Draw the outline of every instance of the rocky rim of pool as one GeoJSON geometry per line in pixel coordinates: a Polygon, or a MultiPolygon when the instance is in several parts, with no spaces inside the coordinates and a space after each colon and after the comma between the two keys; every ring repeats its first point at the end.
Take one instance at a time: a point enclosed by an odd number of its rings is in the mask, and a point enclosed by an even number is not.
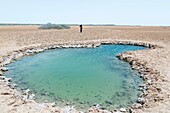
{"type": "MultiPolygon", "coordinates": [[[[8,70],[5,66],[10,63],[24,56],[31,55],[43,52],[45,50],[59,48],[94,48],[99,46],[102,44],[121,44],[134,45],[143,46],[147,47],[151,49],[157,48],[158,46],[145,43],[138,43],[140,42],[135,43],[123,41],[123,42],[118,41],[116,42],[104,42],[92,43],[66,44],[47,45],[45,46],[40,45],[36,47],[30,47],[24,48],[20,50],[14,52],[8,56],[4,57],[4,62],[1,63],[0,68],[1,72],[4,72],[8,70]]],[[[138,59],[135,59],[131,57],[129,52],[125,52],[127,53],[121,53],[117,55],[118,58],[127,62],[132,66],[132,68],[140,72],[140,76],[145,82],[145,84],[141,84],[140,86],[143,93],[141,94],[135,103],[128,108],[129,109],[136,109],[141,108],[147,104],[148,99],[146,98],[149,91],[147,91],[147,87],[152,85],[154,82],[153,74],[158,76],[160,74],[155,70],[150,70],[146,68],[145,67],[138,59]],[[150,77],[146,76],[149,74],[151,74],[152,72],[152,76],[150,77]]],[[[35,99],[34,98],[35,94],[31,94],[29,90],[24,90],[21,97],[25,100],[35,99]]],[[[15,89],[15,84],[11,83],[11,79],[4,76],[1,76],[1,79],[5,79],[4,80],[11,88],[15,89]]],[[[88,110],[91,111],[98,109],[102,111],[102,110],[98,104],[97,106],[93,106],[93,107],[88,110]]],[[[125,111],[128,109],[121,108],[120,111],[124,112],[125,111]]]]}

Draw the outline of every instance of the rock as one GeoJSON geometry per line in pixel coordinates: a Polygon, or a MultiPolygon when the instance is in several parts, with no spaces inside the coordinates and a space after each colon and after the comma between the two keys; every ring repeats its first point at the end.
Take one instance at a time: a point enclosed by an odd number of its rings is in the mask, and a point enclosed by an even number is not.
{"type": "Polygon", "coordinates": [[[6,83],[7,82],[11,82],[12,81],[11,78],[5,78],[6,83]]]}
{"type": "Polygon", "coordinates": [[[55,103],[51,103],[51,106],[54,107],[55,107],[56,104],[55,103]]]}
{"type": "Polygon", "coordinates": [[[44,49],[40,48],[39,48],[35,50],[36,53],[40,53],[44,51],[44,49]]]}
{"type": "Polygon", "coordinates": [[[10,63],[12,59],[13,58],[4,58],[6,59],[2,62],[2,66],[4,66],[10,63]]]}
{"type": "Polygon", "coordinates": [[[79,44],[75,47],[77,48],[81,48],[84,47],[80,44],[79,44]]]}
{"type": "Polygon", "coordinates": [[[0,70],[0,76],[4,75],[3,74],[2,70],[1,72],[0,70]]]}
{"type": "Polygon", "coordinates": [[[100,43],[96,43],[91,45],[94,47],[95,49],[95,47],[99,47],[101,44],[100,43]]]}
{"type": "Polygon", "coordinates": [[[28,97],[28,95],[22,95],[22,99],[25,101],[27,101],[28,97]]]}
{"type": "Polygon", "coordinates": [[[70,45],[64,45],[61,47],[66,48],[70,48],[72,46],[70,45]]]}
{"type": "Polygon", "coordinates": [[[113,113],[123,113],[119,111],[115,112],[113,113]]]}
{"type": "Polygon", "coordinates": [[[17,87],[17,84],[13,84],[14,87],[17,87]]]}
{"type": "Polygon", "coordinates": [[[132,109],[129,109],[129,113],[133,113],[132,109]]]}
{"type": "Polygon", "coordinates": [[[89,44],[90,45],[86,45],[87,48],[92,48],[93,46],[89,44]]]}
{"type": "Polygon", "coordinates": [[[152,84],[152,80],[147,80],[147,82],[150,86],[152,84]]]}
{"type": "Polygon", "coordinates": [[[122,112],[126,112],[126,109],[124,108],[120,108],[121,113],[122,112]]]}
{"type": "Polygon", "coordinates": [[[133,109],[140,109],[144,106],[140,105],[142,104],[136,103],[131,106],[133,109]]]}
{"type": "Polygon", "coordinates": [[[34,51],[32,50],[26,50],[26,53],[34,53],[34,51]]]}
{"type": "Polygon", "coordinates": [[[24,91],[24,95],[28,95],[30,92],[30,90],[28,89],[24,91]]]}
{"type": "Polygon", "coordinates": [[[137,103],[139,103],[143,105],[145,103],[145,99],[143,98],[138,98],[137,101],[137,103]]]}
{"type": "Polygon", "coordinates": [[[7,67],[6,67],[0,67],[0,70],[4,72],[9,70],[8,69],[7,67]]]}
{"type": "Polygon", "coordinates": [[[21,52],[17,54],[12,58],[16,60],[24,56],[25,55],[21,52]]]}
{"type": "Polygon", "coordinates": [[[68,106],[66,107],[65,107],[63,112],[66,113],[76,113],[76,111],[72,105],[72,107],[68,106]]]}
{"type": "Polygon", "coordinates": [[[98,105],[94,106],[98,109],[100,109],[101,105],[100,107],[100,104],[96,104],[98,105]]]}
{"type": "Polygon", "coordinates": [[[5,80],[5,76],[0,76],[1,81],[2,80],[5,80]]]}
{"type": "Polygon", "coordinates": [[[35,94],[30,94],[29,96],[28,94],[28,99],[33,100],[35,99],[35,94]]]}
{"type": "Polygon", "coordinates": [[[55,46],[49,46],[48,49],[55,49],[57,47],[55,46]]]}

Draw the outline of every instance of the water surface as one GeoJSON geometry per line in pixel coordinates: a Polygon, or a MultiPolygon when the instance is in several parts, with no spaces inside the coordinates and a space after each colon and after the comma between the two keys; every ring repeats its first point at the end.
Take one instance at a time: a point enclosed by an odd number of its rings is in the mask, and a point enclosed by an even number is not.
{"type": "Polygon", "coordinates": [[[103,45],[97,48],[75,48],[63,49],[49,50],[43,53],[37,54],[30,57],[25,57],[20,60],[10,64],[7,67],[11,70],[6,73],[6,76],[13,78],[13,82],[19,85],[19,89],[29,89],[36,94],[36,100],[39,102],[47,101],[50,102],[56,102],[58,106],[73,105],[77,108],[84,109],[96,104],[100,104],[104,108],[110,109],[117,107],[125,107],[137,100],[137,96],[139,93],[138,88],[138,84],[142,82],[138,75],[138,73],[131,69],[129,64],[119,60],[115,57],[119,53],[134,50],[141,50],[145,48],[139,46],[121,45],[103,45]]]}

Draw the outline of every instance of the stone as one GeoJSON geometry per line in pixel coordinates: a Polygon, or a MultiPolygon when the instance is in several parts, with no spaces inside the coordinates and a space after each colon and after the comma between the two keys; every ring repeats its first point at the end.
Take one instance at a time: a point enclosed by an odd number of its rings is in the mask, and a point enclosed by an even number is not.
{"type": "Polygon", "coordinates": [[[44,49],[40,48],[39,48],[35,50],[36,53],[40,53],[44,51],[44,49]]]}
{"type": "Polygon", "coordinates": [[[92,48],[94,46],[90,45],[86,45],[87,48],[92,48]]]}
{"type": "Polygon", "coordinates": [[[139,103],[143,105],[145,103],[145,99],[143,98],[138,98],[137,101],[137,103],[139,103]]]}
{"type": "Polygon", "coordinates": [[[19,53],[12,58],[16,60],[18,59],[24,56],[25,55],[21,52],[19,53]]]}
{"type": "Polygon", "coordinates": [[[9,70],[8,69],[7,67],[6,67],[0,67],[0,70],[4,72],[9,70]]]}
{"type": "Polygon", "coordinates": [[[102,44],[98,43],[94,43],[96,44],[93,44],[94,49],[96,47],[98,47],[102,44]]]}
{"type": "Polygon", "coordinates": [[[3,74],[2,70],[1,72],[0,70],[0,76],[4,75],[3,74]]]}
{"type": "Polygon", "coordinates": [[[0,79],[3,80],[5,79],[5,76],[0,76],[0,79]]]}
{"type": "Polygon", "coordinates": [[[6,83],[7,82],[11,82],[12,81],[11,78],[5,78],[6,83]]]}
{"type": "Polygon", "coordinates": [[[51,103],[51,106],[54,107],[55,107],[56,104],[55,103],[51,103]]]}
{"type": "Polygon", "coordinates": [[[26,53],[34,53],[34,51],[32,50],[26,50],[26,53]]]}
{"type": "Polygon", "coordinates": [[[10,63],[12,59],[11,58],[7,58],[3,61],[2,66],[4,66],[10,63]]]}
{"type": "Polygon", "coordinates": [[[30,92],[30,90],[28,89],[24,91],[24,95],[28,95],[30,92]]]}
{"type": "Polygon", "coordinates": [[[61,47],[66,48],[70,48],[72,46],[70,45],[64,45],[61,47]]]}
{"type": "Polygon", "coordinates": [[[142,104],[136,103],[131,106],[133,109],[140,109],[144,106],[140,105],[142,104]]]}
{"type": "Polygon", "coordinates": [[[147,80],[147,82],[150,86],[152,84],[152,80],[147,80]]]}
{"type": "Polygon", "coordinates": [[[33,100],[35,99],[35,94],[30,94],[29,96],[28,94],[28,99],[33,100]]]}
{"type": "Polygon", "coordinates": [[[122,112],[126,112],[126,109],[124,108],[120,108],[121,113],[122,112]]]}
{"type": "Polygon", "coordinates": [[[116,111],[118,112],[113,112],[116,113],[123,113],[120,111],[116,111]]]}

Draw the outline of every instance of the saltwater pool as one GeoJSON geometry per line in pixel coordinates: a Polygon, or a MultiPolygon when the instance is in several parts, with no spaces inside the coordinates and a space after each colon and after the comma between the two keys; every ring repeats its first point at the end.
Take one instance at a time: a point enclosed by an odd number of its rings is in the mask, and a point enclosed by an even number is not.
{"type": "Polygon", "coordinates": [[[130,104],[136,101],[139,93],[138,86],[142,81],[138,75],[137,71],[132,70],[129,64],[116,58],[116,55],[123,52],[135,50],[142,50],[146,48],[140,46],[122,45],[101,45],[100,47],[94,48],[74,48],[64,49],[48,50],[42,53],[31,56],[25,57],[15,62],[8,65],[9,71],[5,73],[6,76],[11,77],[14,83],[18,84],[18,90],[30,88],[29,89],[36,94],[36,101],[41,102],[46,101],[51,102],[55,102],[57,105],[62,107],[67,105],[74,106],[79,109],[85,109],[91,106],[96,104],[100,104],[104,108],[110,109],[118,107],[126,107],[130,104]]]}

